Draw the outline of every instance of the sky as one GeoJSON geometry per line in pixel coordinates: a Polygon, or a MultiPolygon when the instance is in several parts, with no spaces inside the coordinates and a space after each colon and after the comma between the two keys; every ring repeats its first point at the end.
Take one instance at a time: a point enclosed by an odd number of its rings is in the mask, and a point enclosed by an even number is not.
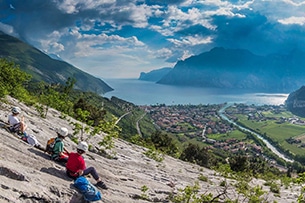
{"type": "Polygon", "coordinates": [[[218,0],[83,0],[0,0],[0,30],[10,35],[15,36],[46,53],[54,55],[82,70],[100,78],[138,78],[141,72],[147,72],[165,67],[173,67],[178,61],[210,50],[214,47],[222,47],[230,49],[247,49],[256,55],[265,55],[273,53],[286,53],[294,49],[305,50],[305,0],[232,0],[228,1],[218,0]]]}

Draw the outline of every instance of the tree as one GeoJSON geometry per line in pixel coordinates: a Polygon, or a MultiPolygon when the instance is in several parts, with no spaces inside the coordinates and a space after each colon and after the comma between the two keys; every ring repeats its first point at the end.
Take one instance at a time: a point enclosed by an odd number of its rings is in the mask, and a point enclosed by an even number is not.
{"type": "Polygon", "coordinates": [[[239,156],[232,157],[229,159],[229,163],[232,170],[237,172],[240,171],[244,171],[249,170],[250,163],[249,162],[248,158],[246,156],[238,155],[239,156]]]}
{"type": "Polygon", "coordinates": [[[195,144],[190,143],[183,151],[181,155],[180,154],[180,159],[186,161],[194,163],[196,162],[196,156],[197,158],[200,150],[200,149],[198,145],[193,145],[195,144]]]}
{"type": "Polygon", "coordinates": [[[178,148],[174,142],[174,140],[166,134],[164,134],[160,131],[155,131],[151,136],[151,140],[156,149],[157,149],[164,153],[172,156],[176,156],[179,150],[178,149],[178,148]]]}
{"type": "Polygon", "coordinates": [[[9,60],[4,59],[0,59],[0,97],[4,97],[6,95],[10,95],[14,97],[23,101],[27,99],[28,99],[29,95],[28,91],[25,88],[25,87],[29,81],[30,81],[31,77],[30,75],[20,70],[19,66],[16,65],[12,62],[7,61],[9,60]]]}
{"type": "Polygon", "coordinates": [[[114,139],[119,137],[119,133],[121,132],[121,128],[116,124],[117,118],[118,117],[112,116],[110,119],[106,120],[107,119],[102,120],[98,126],[94,127],[94,131],[91,132],[94,134],[103,132],[106,134],[103,138],[98,144],[106,149],[112,149],[114,146],[114,139]]]}

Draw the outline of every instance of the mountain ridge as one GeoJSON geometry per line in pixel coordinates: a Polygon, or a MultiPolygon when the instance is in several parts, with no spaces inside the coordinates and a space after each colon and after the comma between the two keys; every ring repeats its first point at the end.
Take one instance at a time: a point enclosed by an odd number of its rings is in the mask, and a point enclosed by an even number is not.
{"type": "Polygon", "coordinates": [[[294,114],[301,117],[305,117],[305,86],[302,86],[297,90],[289,94],[287,99],[285,100],[285,104],[288,110],[294,114]]]}
{"type": "Polygon", "coordinates": [[[287,54],[272,54],[264,56],[255,55],[248,50],[240,49],[226,49],[222,47],[215,47],[209,51],[188,58],[183,61],[178,61],[172,70],[156,83],[163,84],[185,86],[204,87],[229,88],[242,89],[252,91],[277,92],[290,92],[298,88],[304,84],[303,79],[305,75],[304,71],[302,71],[305,64],[305,54],[298,50],[293,50],[287,54]]]}
{"type": "Polygon", "coordinates": [[[141,72],[139,78],[137,79],[147,81],[151,81],[155,82],[158,81],[171,70],[173,69],[169,67],[165,67],[163,68],[162,68],[150,71],[151,72],[144,73],[146,72],[141,72]]]}
{"type": "Polygon", "coordinates": [[[64,61],[54,59],[44,53],[36,48],[27,44],[16,38],[12,36],[6,34],[0,31],[0,57],[8,59],[9,61],[13,61],[15,64],[19,65],[20,69],[33,76],[32,80],[37,81],[44,81],[48,83],[57,83],[64,84],[70,76],[76,79],[75,88],[85,91],[89,91],[94,92],[99,94],[103,94],[107,92],[114,90],[102,80],[83,71],[64,61]]]}

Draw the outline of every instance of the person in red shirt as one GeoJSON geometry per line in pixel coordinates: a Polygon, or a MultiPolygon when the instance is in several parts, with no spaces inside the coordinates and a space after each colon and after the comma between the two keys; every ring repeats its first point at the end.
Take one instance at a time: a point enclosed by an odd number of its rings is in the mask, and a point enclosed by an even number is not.
{"type": "Polygon", "coordinates": [[[66,174],[71,178],[75,180],[80,176],[84,176],[90,174],[91,174],[96,181],[97,181],[96,186],[100,187],[103,189],[109,189],[101,179],[96,171],[96,170],[93,166],[86,168],[86,166],[85,161],[82,155],[88,150],[88,145],[87,143],[82,141],[78,144],[77,149],[77,153],[73,152],[70,153],[69,156],[68,160],[66,164],[66,174]]]}

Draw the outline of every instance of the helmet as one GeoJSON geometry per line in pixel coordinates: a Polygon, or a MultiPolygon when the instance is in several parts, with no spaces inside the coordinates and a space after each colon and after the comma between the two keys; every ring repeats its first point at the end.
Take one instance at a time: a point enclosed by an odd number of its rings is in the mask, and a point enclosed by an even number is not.
{"type": "Polygon", "coordinates": [[[67,136],[68,134],[68,129],[64,127],[63,127],[59,129],[58,129],[57,133],[59,133],[57,134],[63,137],[67,136]]]}
{"type": "Polygon", "coordinates": [[[13,115],[14,114],[18,114],[21,113],[21,109],[18,107],[13,107],[12,110],[13,115]]]}
{"type": "Polygon", "coordinates": [[[86,152],[88,149],[88,144],[85,142],[83,141],[79,143],[77,147],[77,149],[81,150],[86,152]]]}

